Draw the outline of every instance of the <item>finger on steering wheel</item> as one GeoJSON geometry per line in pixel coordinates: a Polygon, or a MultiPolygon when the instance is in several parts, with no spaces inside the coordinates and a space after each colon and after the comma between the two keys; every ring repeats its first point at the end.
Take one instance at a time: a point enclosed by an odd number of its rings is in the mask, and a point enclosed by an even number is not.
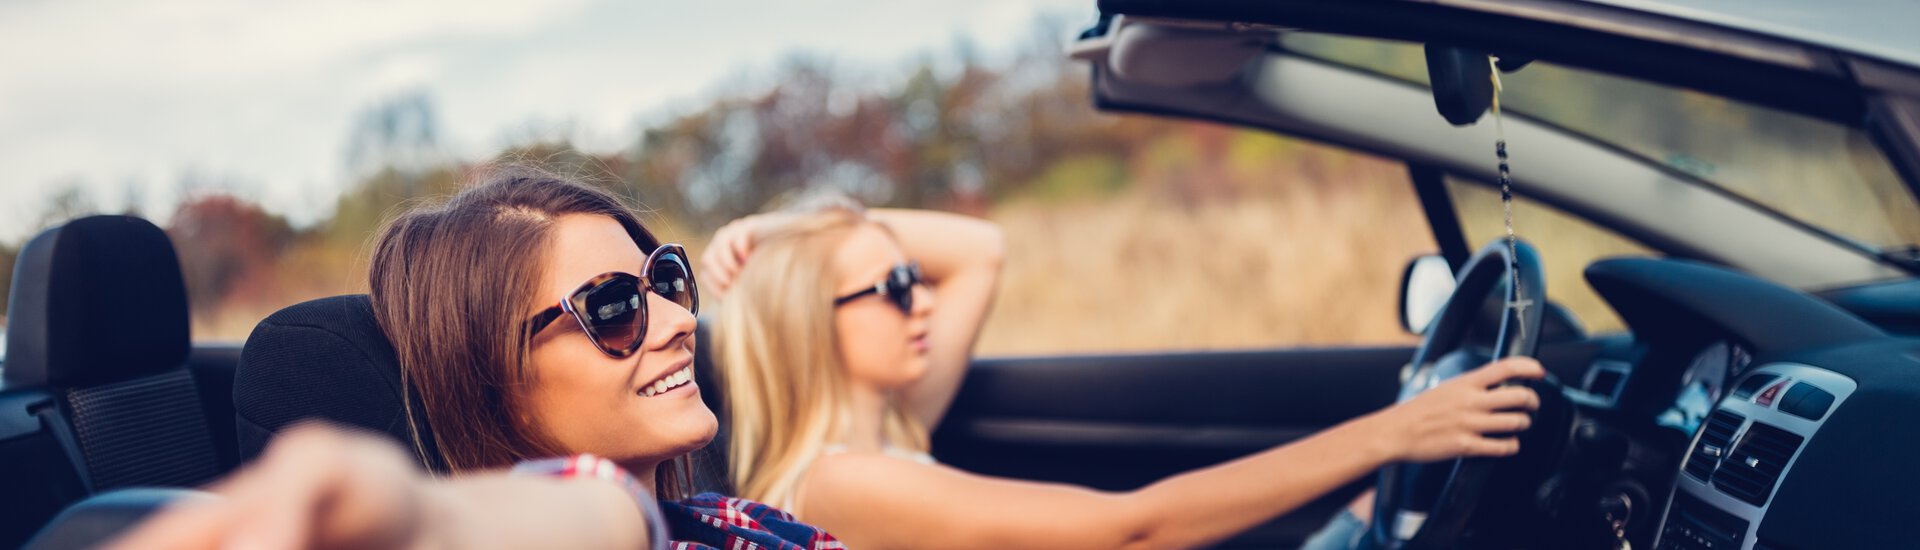
{"type": "Polygon", "coordinates": [[[1474,418],[1468,422],[1468,427],[1474,431],[1484,434],[1510,434],[1524,431],[1531,426],[1532,420],[1530,415],[1523,413],[1495,413],[1474,418]]]}
{"type": "Polygon", "coordinates": [[[1468,444],[1463,455],[1500,457],[1516,455],[1520,450],[1520,444],[1517,438],[1510,437],[1498,438],[1475,437],[1468,444]]]}
{"type": "Polygon", "coordinates": [[[1522,386],[1505,386],[1489,390],[1482,399],[1484,406],[1493,410],[1522,409],[1530,411],[1539,409],[1540,403],[1540,397],[1532,389],[1522,386]]]}

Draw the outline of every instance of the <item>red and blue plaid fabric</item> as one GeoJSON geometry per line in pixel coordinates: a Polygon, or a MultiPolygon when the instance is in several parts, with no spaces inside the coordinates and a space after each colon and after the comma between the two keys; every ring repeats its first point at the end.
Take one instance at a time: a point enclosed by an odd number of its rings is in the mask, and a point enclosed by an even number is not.
{"type": "Polygon", "coordinates": [[[789,513],[757,502],[707,492],[679,502],[659,502],[656,508],[654,498],[635,479],[612,461],[586,454],[571,457],[528,461],[517,465],[513,471],[522,474],[546,475],[569,479],[584,478],[600,479],[622,485],[641,507],[650,534],[669,532],[671,541],[663,544],[658,541],[651,547],[684,550],[844,550],[844,545],[823,530],[797,521],[789,513]]]}
{"type": "Polygon", "coordinates": [[[704,493],[679,502],[662,502],[661,506],[672,534],[674,550],[842,550],[846,547],[824,530],[796,521],[789,513],[758,502],[724,496],[714,493],[704,493]]]}

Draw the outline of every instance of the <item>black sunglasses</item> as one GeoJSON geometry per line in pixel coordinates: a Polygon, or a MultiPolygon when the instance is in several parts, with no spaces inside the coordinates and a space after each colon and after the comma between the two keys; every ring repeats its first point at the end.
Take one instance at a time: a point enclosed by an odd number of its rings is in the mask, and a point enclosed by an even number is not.
{"type": "Polygon", "coordinates": [[[678,244],[663,244],[650,253],[643,264],[644,277],[622,272],[610,272],[593,277],[555,305],[533,316],[527,323],[528,338],[544,329],[564,313],[574,318],[600,351],[614,358],[631,356],[640,347],[647,330],[647,299],[643,292],[655,293],[697,315],[698,311],[697,289],[685,249],[678,244]]]}
{"type": "Polygon", "coordinates": [[[875,294],[888,298],[903,313],[910,313],[913,306],[913,297],[912,286],[924,283],[918,262],[911,261],[894,265],[885,278],[872,286],[851,294],[835,298],[834,305],[838,306],[865,296],[875,294]]]}

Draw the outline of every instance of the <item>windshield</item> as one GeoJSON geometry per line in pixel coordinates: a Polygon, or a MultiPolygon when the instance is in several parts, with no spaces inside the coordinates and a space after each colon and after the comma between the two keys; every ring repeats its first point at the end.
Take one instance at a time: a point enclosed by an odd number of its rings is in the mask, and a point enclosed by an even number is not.
{"type": "MultiPolygon", "coordinates": [[[[1502,108],[1585,136],[1696,177],[1709,184],[1802,223],[1873,250],[1905,249],[1920,243],[1920,207],[1882,153],[1860,129],[1694,91],[1536,61],[1517,72],[1502,74],[1502,108]]],[[[1282,35],[1282,47],[1299,54],[1427,86],[1423,47],[1416,43],[1298,32],[1282,35]]]]}

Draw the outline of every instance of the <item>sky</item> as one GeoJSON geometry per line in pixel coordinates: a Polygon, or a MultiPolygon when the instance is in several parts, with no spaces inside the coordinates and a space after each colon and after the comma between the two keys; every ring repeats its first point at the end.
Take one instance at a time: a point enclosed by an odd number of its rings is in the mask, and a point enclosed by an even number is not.
{"type": "Polygon", "coordinates": [[[620,151],[643,125],[696,107],[716,93],[750,86],[782,59],[801,51],[882,82],[922,59],[948,59],[965,41],[989,61],[1036,35],[1035,21],[1042,12],[1070,27],[1058,30],[1063,51],[1071,32],[1093,22],[1094,0],[817,0],[808,2],[556,0],[418,1],[272,1],[0,0],[0,167],[0,243],[16,245],[30,234],[51,196],[75,185],[103,210],[120,211],[131,204],[161,222],[192,180],[259,202],[303,225],[326,215],[349,179],[345,145],[357,116],[371,105],[406,94],[425,93],[437,108],[442,145],[458,158],[483,158],[520,138],[564,129],[583,150],[620,151]]]}

